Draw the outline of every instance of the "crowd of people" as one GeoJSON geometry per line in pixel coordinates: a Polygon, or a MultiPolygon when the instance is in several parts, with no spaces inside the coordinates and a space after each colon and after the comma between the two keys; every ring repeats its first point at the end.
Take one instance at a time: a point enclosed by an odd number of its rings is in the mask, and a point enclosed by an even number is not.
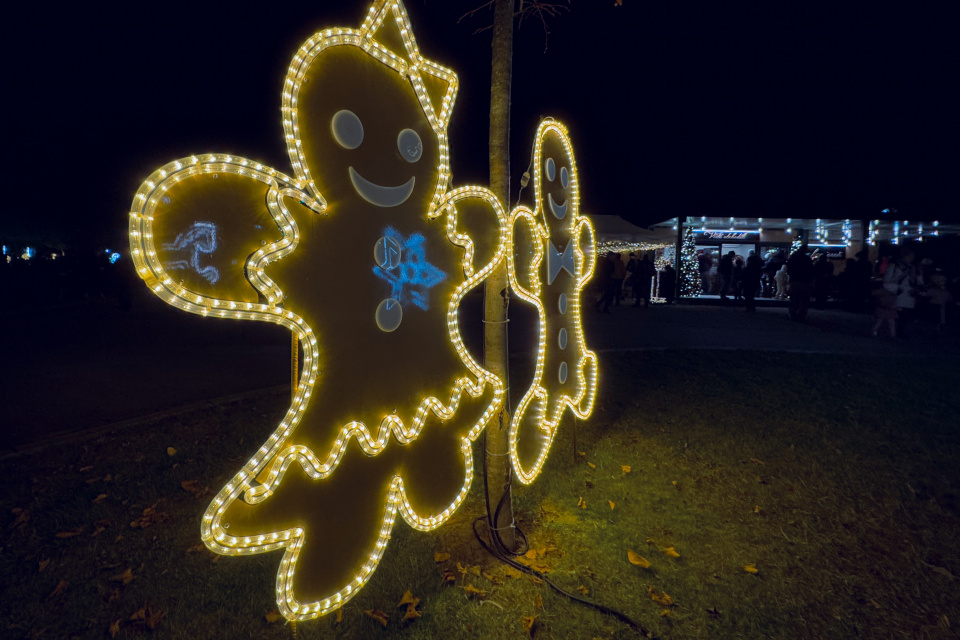
{"type": "Polygon", "coordinates": [[[594,279],[598,299],[594,305],[600,313],[610,313],[610,307],[625,303],[626,298],[634,298],[633,306],[642,306],[649,307],[651,300],[655,297],[671,304],[676,300],[676,272],[673,266],[668,264],[659,272],[648,253],[639,257],[634,253],[629,253],[629,259],[625,264],[622,253],[609,252],[598,257],[594,279]]]}
{"type": "MultiPolygon", "coordinates": [[[[882,330],[892,336],[908,337],[918,320],[926,319],[942,330],[952,317],[957,290],[960,286],[960,264],[939,264],[936,258],[917,259],[917,252],[909,245],[888,247],[877,260],[871,261],[866,249],[845,260],[839,273],[835,273],[835,261],[822,251],[811,251],[805,243],[790,253],[783,249],[771,250],[762,258],[751,250],[745,258],[732,250],[721,256],[711,249],[701,249],[696,256],[703,294],[719,296],[721,303],[742,304],[747,312],[755,312],[758,297],[788,302],[790,320],[805,322],[810,308],[825,308],[828,303],[853,312],[873,312],[874,318],[871,334],[877,337],[882,330]]],[[[672,264],[661,265],[659,272],[649,254],[630,254],[626,262],[622,253],[610,252],[599,256],[594,278],[595,307],[599,313],[610,313],[610,307],[619,305],[648,306],[654,296],[661,302],[673,303],[677,297],[677,274],[672,264]]]]}

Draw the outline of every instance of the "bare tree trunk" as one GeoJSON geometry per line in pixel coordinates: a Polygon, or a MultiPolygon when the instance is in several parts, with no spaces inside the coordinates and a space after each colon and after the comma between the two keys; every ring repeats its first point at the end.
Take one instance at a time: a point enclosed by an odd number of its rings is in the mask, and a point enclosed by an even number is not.
{"type": "MultiPolygon", "coordinates": [[[[516,549],[510,481],[511,475],[508,434],[510,418],[507,325],[509,297],[508,289],[507,268],[505,262],[490,275],[485,284],[484,360],[486,368],[506,382],[507,396],[500,414],[486,429],[486,483],[488,515],[506,549],[512,551],[516,549]]],[[[494,13],[489,147],[490,189],[509,209],[510,198],[509,150],[514,0],[496,0],[494,13]]]]}

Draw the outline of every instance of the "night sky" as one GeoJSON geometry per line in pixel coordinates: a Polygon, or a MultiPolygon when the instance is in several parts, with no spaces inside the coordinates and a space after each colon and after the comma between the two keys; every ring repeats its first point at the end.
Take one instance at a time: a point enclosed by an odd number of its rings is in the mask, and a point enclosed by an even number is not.
{"type": "MultiPolygon", "coordinates": [[[[514,199],[539,117],[553,116],[568,124],[580,167],[584,213],[618,215],[645,226],[677,215],[872,218],[889,206],[909,220],[960,220],[960,42],[955,2],[838,2],[625,0],[620,8],[610,0],[572,0],[570,11],[550,22],[548,39],[535,19],[522,24],[515,43],[512,124],[514,199]]],[[[368,5],[361,0],[312,1],[259,4],[259,10],[232,8],[225,3],[174,2],[164,14],[161,3],[78,3],[55,10],[43,3],[21,3],[4,19],[3,42],[6,77],[5,194],[0,237],[71,246],[125,246],[126,214],[137,185],[157,166],[188,154],[219,151],[243,155],[291,173],[280,122],[280,89],[288,62],[304,39],[322,27],[359,26],[368,5]]],[[[482,0],[408,0],[408,8],[422,53],[457,72],[461,83],[450,130],[454,184],[486,183],[491,31],[474,34],[493,19],[489,10],[458,23],[458,18],[482,0]]]]}

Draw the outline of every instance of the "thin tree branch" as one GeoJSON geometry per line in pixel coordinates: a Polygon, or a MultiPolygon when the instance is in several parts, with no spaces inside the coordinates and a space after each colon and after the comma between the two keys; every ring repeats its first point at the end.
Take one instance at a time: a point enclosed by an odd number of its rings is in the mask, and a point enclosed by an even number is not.
{"type": "MultiPolygon", "coordinates": [[[[524,22],[532,18],[538,20],[542,27],[544,35],[544,51],[547,50],[549,31],[548,20],[555,18],[570,10],[570,0],[557,1],[543,0],[521,0],[518,10],[514,11],[514,17],[517,21],[517,29],[521,28],[524,22]]],[[[474,18],[476,14],[485,9],[489,9],[493,7],[495,0],[488,0],[482,4],[464,14],[458,19],[458,23],[467,18],[474,18]]],[[[484,32],[492,28],[492,23],[474,30],[474,35],[484,32]]]]}

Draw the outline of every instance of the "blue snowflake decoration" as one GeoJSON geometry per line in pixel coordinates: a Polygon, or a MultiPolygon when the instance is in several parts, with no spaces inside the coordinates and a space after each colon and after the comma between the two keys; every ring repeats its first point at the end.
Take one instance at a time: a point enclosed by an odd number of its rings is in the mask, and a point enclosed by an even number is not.
{"type": "Polygon", "coordinates": [[[406,238],[392,227],[387,227],[383,232],[380,244],[384,249],[377,256],[378,265],[373,268],[373,273],[391,285],[390,297],[400,302],[404,308],[411,303],[423,310],[429,310],[429,290],[446,279],[447,274],[428,262],[425,257],[425,237],[421,234],[415,233],[406,238]]]}

